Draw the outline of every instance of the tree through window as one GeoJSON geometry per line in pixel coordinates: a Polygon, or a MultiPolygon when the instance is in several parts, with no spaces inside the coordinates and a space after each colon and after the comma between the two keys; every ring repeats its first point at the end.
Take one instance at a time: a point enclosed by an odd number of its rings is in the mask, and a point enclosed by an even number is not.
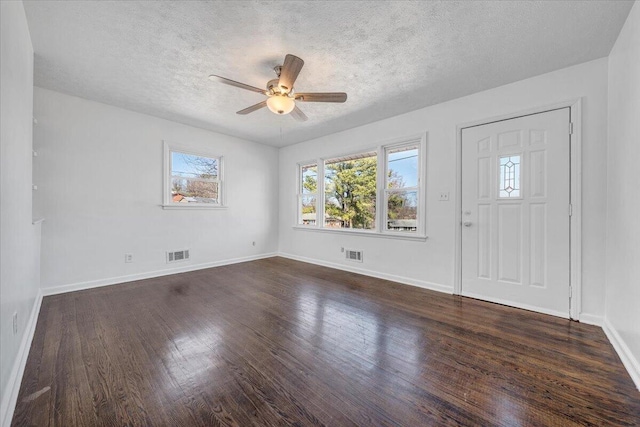
{"type": "Polygon", "coordinates": [[[177,151],[170,150],[170,203],[183,205],[204,204],[221,204],[221,181],[220,177],[221,157],[209,157],[177,151]]]}
{"type": "Polygon", "coordinates": [[[299,200],[298,205],[300,210],[298,223],[305,225],[316,225],[317,217],[318,168],[317,163],[302,165],[300,167],[300,174],[299,191],[298,196],[299,200]]]}
{"type": "Polygon", "coordinates": [[[425,229],[425,199],[423,183],[424,153],[426,142],[426,134],[380,146],[375,150],[366,151],[348,155],[298,164],[298,182],[297,225],[323,230],[365,230],[372,234],[383,233],[388,235],[424,237],[425,229]]]}
{"type": "Polygon", "coordinates": [[[399,147],[386,148],[386,177],[385,196],[387,217],[386,222],[386,229],[392,231],[417,231],[419,192],[419,145],[408,145],[399,147]]]}
{"type": "Polygon", "coordinates": [[[324,226],[332,228],[374,229],[376,224],[376,214],[377,152],[369,152],[325,161],[324,173],[325,177],[325,211],[324,226]]]}

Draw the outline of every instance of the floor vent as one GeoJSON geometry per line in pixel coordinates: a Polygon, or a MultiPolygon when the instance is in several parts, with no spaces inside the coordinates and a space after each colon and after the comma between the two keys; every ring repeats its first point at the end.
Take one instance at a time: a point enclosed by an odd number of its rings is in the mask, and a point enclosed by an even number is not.
{"type": "Polygon", "coordinates": [[[349,250],[345,250],[346,258],[348,260],[356,262],[362,262],[362,251],[349,250]]]}
{"type": "Polygon", "coordinates": [[[181,261],[188,260],[190,256],[188,248],[187,250],[183,250],[170,252],[167,252],[167,263],[169,263],[181,261]]]}

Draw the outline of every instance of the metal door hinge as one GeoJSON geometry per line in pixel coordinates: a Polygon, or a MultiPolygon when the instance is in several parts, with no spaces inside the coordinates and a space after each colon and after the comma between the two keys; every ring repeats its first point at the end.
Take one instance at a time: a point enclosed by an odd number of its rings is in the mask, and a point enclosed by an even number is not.
{"type": "Polygon", "coordinates": [[[569,298],[572,298],[572,286],[569,286],[569,298]]]}
{"type": "Polygon", "coordinates": [[[569,216],[572,216],[572,204],[569,204],[568,211],[569,216]]]}
{"type": "Polygon", "coordinates": [[[574,127],[573,122],[570,122],[569,125],[569,133],[571,136],[574,132],[574,127]]]}

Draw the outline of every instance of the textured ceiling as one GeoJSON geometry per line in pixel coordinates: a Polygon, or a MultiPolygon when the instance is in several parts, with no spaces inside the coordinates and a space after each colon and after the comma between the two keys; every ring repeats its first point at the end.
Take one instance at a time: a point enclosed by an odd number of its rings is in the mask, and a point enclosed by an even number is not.
{"type": "Polygon", "coordinates": [[[199,2],[103,1],[24,1],[35,53],[35,85],[270,145],[283,146],[325,135],[607,55],[610,50],[633,3],[628,1],[428,1],[415,2],[393,1],[234,1],[199,2]],[[206,77],[212,73],[262,88],[275,74],[271,68],[281,63],[288,52],[301,57],[306,63],[295,85],[298,92],[345,91],[349,97],[345,104],[305,103],[299,105],[310,119],[302,124],[287,116],[276,116],[266,108],[242,117],[234,112],[263,100],[264,96],[211,81],[206,77]]]}

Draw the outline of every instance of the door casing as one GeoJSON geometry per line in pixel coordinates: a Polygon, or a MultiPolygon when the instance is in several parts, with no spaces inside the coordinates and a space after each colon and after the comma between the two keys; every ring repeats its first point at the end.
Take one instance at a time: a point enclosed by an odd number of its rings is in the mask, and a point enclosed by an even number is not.
{"type": "Polygon", "coordinates": [[[456,207],[456,217],[454,289],[454,295],[461,295],[462,289],[462,129],[477,126],[568,107],[570,108],[570,115],[573,131],[570,137],[570,202],[572,210],[570,221],[570,284],[571,296],[566,296],[571,299],[569,316],[573,320],[579,320],[581,309],[582,282],[581,275],[581,201],[582,164],[581,149],[582,144],[581,131],[581,108],[582,98],[570,100],[520,111],[508,114],[460,124],[456,126],[456,189],[455,193],[456,207]]]}

